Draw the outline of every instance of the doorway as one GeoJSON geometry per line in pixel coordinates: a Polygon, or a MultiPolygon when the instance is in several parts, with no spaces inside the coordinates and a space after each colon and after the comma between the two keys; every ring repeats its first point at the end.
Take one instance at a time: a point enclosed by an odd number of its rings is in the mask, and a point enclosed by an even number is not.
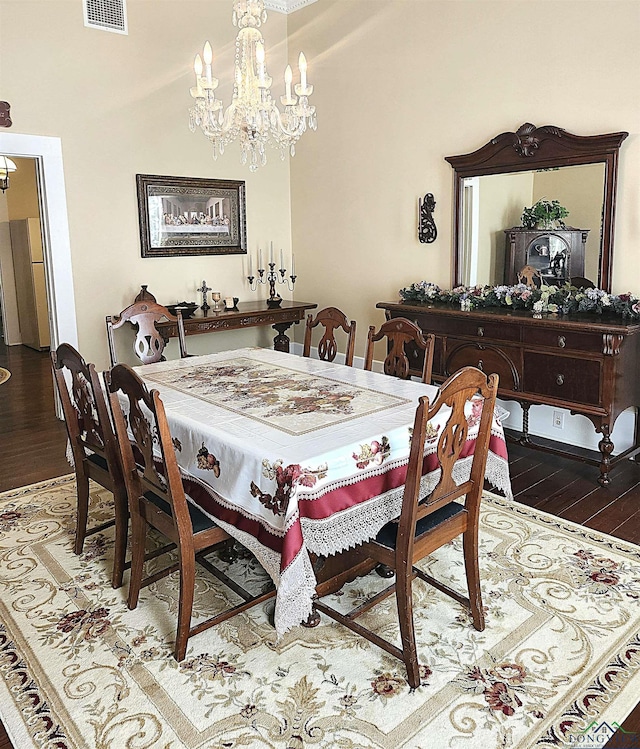
{"type": "Polygon", "coordinates": [[[0,152],[11,158],[16,157],[34,158],[38,170],[39,200],[43,245],[43,257],[46,285],[46,293],[49,305],[51,347],[55,348],[64,340],[77,348],[78,342],[66,199],[61,144],[60,138],[46,136],[37,136],[0,132],[0,152]]]}
{"type": "Polygon", "coordinates": [[[37,351],[49,350],[50,343],[50,318],[44,264],[44,248],[41,217],[38,160],[32,157],[26,158],[13,157],[16,171],[11,174],[9,187],[0,197],[0,221],[2,225],[0,232],[0,315],[2,319],[0,326],[0,336],[8,346],[25,345],[37,351]]]}
{"type": "MultiPolygon", "coordinates": [[[[68,342],[78,349],[78,341],[66,198],[63,167],[61,139],[54,137],[17,134],[0,131],[0,153],[10,157],[31,158],[35,160],[38,177],[38,198],[41,221],[44,273],[49,312],[50,348],[56,348],[62,342],[68,342]]],[[[0,228],[9,231],[8,222],[0,222],[0,228]]],[[[62,411],[56,402],[56,415],[62,419],[62,411]]]]}

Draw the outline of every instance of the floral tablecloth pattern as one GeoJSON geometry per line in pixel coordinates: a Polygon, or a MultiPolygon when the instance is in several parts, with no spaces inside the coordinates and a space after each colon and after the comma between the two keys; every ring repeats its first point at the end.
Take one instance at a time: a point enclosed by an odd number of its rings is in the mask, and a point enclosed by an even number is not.
{"type": "MultiPolygon", "coordinates": [[[[400,513],[410,436],[419,396],[435,396],[437,387],[266,349],[252,348],[153,364],[136,369],[150,387],[159,390],[165,406],[178,461],[184,475],[189,498],[256,556],[277,585],[275,625],[279,635],[306,619],[311,611],[316,581],[308,552],[324,555],[335,554],[373,537],[383,525],[400,513]]],[[[486,475],[491,484],[511,496],[506,447],[501,423],[494,417],[486,475]]],[[[438,467],[434,452],[440,423],[432,424],[425,454],[424,493],[437,481],[438,467]]],[[[457,469],[461,481],[468,475],[481,406],[479,402],[469,411],[469,439],[457,469]]]]}

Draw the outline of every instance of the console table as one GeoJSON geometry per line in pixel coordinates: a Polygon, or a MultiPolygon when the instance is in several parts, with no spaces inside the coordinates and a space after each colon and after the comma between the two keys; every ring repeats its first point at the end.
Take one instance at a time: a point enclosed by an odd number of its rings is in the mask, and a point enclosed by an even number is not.
{"type": "MultiPolygon", "coordinates": [[[[640,405],[640,324],[628,324],[617,318],[610,319],[584,315],[562,316],[550,315],[534,316],[531,312],[520,310],[488,309],[463,311],[454,306],[381,302],[376,307],[385,310],[386,318],[405,317],[413,321],[426,333],[435,333],[436,339],[433,368],[434,380],[440,382],[463,366],[473,365],[488,373],[499,373],[499,397],[519,402],[523,409],[523,429],[519,442],[527,446],[551,452],[599,466],[601,485],[609,484],[609,471],[614,464],[640,452],[640,443],[637,427],[634,446],[612,458],[614,447],[610,435],[618,415],[629,407],[640,405]],[[528,425],[529,407],[536,404],[555,406],[588,417],[602,437],[599,443],[600,457],[593,459],[537,443],[529,436],[528,425]]],[[[421,376],[422,351],[409,351],[412,375],[421,376]]]]}
{"type": "MultiPolygon", "coordinates": [[[[256,301],[240,303],[237,309],[217,312],[210,310],[205,316],[200,309],[193,317],[183,319],[185,332],[187,336],[225,330],[233,330],[256,326],[271,325],[277,333],[274,339],[274,350],[289,352],[290,340],[286,333],[293,323],[298,323],[305,318],[306,311],[317,307],[317,303],[311,303],[282,300],[280,307],[267,307],[266,301],[256,301]]],[[[168,337],[177,337],[177,327],[175,323],[163,322],[156,325],[162,335],[168,337]]]]}

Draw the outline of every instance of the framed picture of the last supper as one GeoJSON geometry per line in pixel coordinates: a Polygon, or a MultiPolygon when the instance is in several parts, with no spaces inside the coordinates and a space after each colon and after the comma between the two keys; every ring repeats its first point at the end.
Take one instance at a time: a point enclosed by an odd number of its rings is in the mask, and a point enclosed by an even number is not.
{"type": "Polygon", "coordinates": [[[241,254],[246,253],[245,181],[177,177],[136,174],[142,258],[200,255],[241,254]]]}

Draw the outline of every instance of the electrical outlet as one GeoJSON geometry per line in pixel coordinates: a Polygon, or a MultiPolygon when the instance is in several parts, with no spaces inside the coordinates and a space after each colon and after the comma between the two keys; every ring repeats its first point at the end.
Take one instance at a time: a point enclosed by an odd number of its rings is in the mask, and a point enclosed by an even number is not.
{"type": "Polygon", "coordinates": [[[553,413],[552,424],[554,428],[560,429],[564,429],[564,413],[560,411],[554,410],[553,413]]]}

